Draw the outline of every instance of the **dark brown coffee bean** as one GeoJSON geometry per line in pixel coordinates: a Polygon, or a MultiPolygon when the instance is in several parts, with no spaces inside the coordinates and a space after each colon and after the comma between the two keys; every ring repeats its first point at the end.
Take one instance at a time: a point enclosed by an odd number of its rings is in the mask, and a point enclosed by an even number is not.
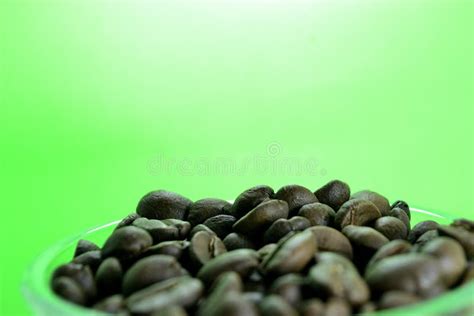
{"type": "Polygon", "coordinates": [[[255,249],[255,245],[250,239],[245,236],[241,234],[235,233],[231,233],[225,237],[223,241],[225,247],[228,251],[245,248],[255,249]]]}
{"type": "Polygon", "coordinates": [[[279,246],[275,243],[270,243],[272,244],[268,244],[262,247],[257,251],[259,258],[259,259],[261,262],[265,260],[265,258],[275,251],[275,249],[279,246]]]}
{"type": "Polygon", "coordinates": [[[437,295],[445,290],[442,277],[441,268],[437,260],[428,255],[411,253],[409,254],[403,254],[390,257],[381,260],[369,268],[366,273],[366,279],[373,292],[379,294],[392,291],[401,291],[420,296],[423,298],[429,298],[437,295]]]}
{"type": "MultiPolygon", "coordinates": [[[[54,280],[60,277],[67,277],[75,281],[79,287],[83,290],[83,293],[86,299],[87,303],[91,302],[95,298],[97,294],[97,290],[93,274],[89,266],[85,266],[81,264],[72,263],[68,263],[60,266],[54,271],[53,276],[53,284],[54,280]]],[[[75,289],[71,289],[71,291],[75,291],[75,289]]],[[[66,287],[70,285],[64,285],[66,287]]]]}
{"type": "Polygon", "coordinates": [[[302,286],[305,281],[303,276],[296,274],[286,274],[276,279],[272,284],[270,288],[270,293],[278,295],[284,299],[288,303],[294,306],[296,306],[301,302],[302,298],[302,286]]]}
{"type": "Polygon", "coordinates": [[[125,313],[125,305],[123,296],[121,294],[118,294],[107,297],[97,303],[93,306],[94,309],[108,313],[116,314],[121,313],[125,313]]]}
{"type": "Polygon", "coordinates": [[[228,202],[224,200],[212,198],[205,198],[207,199],[202,199],[195,202],[191,205],[187,219],[191,224],[193,226],[204,223],[205,220],[214,216],[227,213],[232,205],[228,202]]]}
{"type": "Polygon", "coordinates": [[[307,218],[310,222],[311,226],[333,226],[336,214],[334,210],[328,205],[317,202],[305,205],[299,210],[298,215],[307,218]]]}
{"type": "Polygon", "coordinates": [[[421,299],[417,296],[413,294],[405,292],[399,291],[391,291],[387,292],[382,296],[378,305],[379,309],[388,309],[406,306],[418,303],[421,299]]]}
{"type": "Polygon", "coordinates": [[[98,266],[101,264],[102,260],[101,251],[99,250],[94,250],[82,254],[74,258],[72,262],[80,264],[89,266],[93,272],[97,270],[98,266]]]}
{"type": "Polygon", "coordinates": [[[256,251],[248,249],[238,249],[220,255],[212,259],[203,266],[198,272],[197,277],[202,280],[205,284],[209,284],[220,275],[229,271],[235,271],[242,277],[249,275],[258,265],[258,255],[256,251]]]}
{"type": "Polygon", "coordinates": [[[212,310],[208,313],[202,315],[211,316],[243,316],[241,315],[250,316],[258,316],[259,314],[255,306],[250,302],[246,299],[244,295],[236,292],[231,292],[223,297],[222,300],[218,301],[212,310]]]}
{"type": "Polygon", "coordinates": [[[123,270],[119,260],[113,257],[105,259],[99,267],[96,273],[95,278],[99,294],[103,297],[110,296],[110,295],[120,293],[121,291],[123,275],[123,270]]]}
{"type": "Polygon", "coordinates": [[[360,306],[368,301],[370,297],[369,287],[365,281],[359,274],[352,262],[340,255],[333,253],[321,253],[316,256],[317,264],[312,267],[308,275],[308,280],[311,287],[318,293],[328,297],[336,297],[346,300],[351,304],[355,306],[360,306]]]}
{"type": "Polygon", "coordinates": [[[326,302],[325,316],[349,316],[352,314],[352,310],[350,304],[346,301],[342,299],[338,298],[331,298],[326,302]]]}
{"type": "Polygon", "coordinates": [[[188,315],[185,309],[180,306],[172,305],[174,306],[167,306],[157,311],[152,313],[151,316],[186,316],[188,315]]]}
{"type": "Polygon", "coordinates": [[[302,186],[298,185],[288,185],[284,186],[277,191],[275,195],[275,199],[282,200],[287,202],[290,214],[296,215],[301,207],[307,204],[318,202],[316,196],[308,189],[302,186]]]}
{"type": "Polygon", "coordinates": [[[197,232],[204,231],[209,233],[212,234],[216,235],[214,231],[213,231],[208,227],[202,224],[199,224],[195,226],[191,231],[188,238],[191,239],[197,232]]]}
{"type": "Polygon", "coordinates": [[[363,190],[356,193],[351,196],[351,199],[359,199],[366,200],[371,202],[377,207],[380,212],[382,216],[388,216],[390,212],[391,208],[391,207],[388,200],[383,196],[375,192],[367,190],[363,190]]]}
{"type": "Polygon", "coordinates": [[[453,222],[450,226],[461,228],[469,232],[474,233],[474,221],[466,219],[457,219],[453,221],[453,222]]]}
{"type": "Polygon", "coordinates": [[[194,269],[198,270],[205,264],[210,261],[214,258],[226,252],[227,252],[226,248],[224,244],[219,237],[213,234],[209,233],[205,231],[202,231],[197,233],[192,237],[189,248],[189,256],[192,263],[193,263],[194,269]]]}
{"type": "Polygon", "coordinates": [[[316,298],[312,298],[312,299],[307,300],[302,303],[299,309],[299,312],[301,316],[324,316],[325,314],[325,308],[324,304],[320,299],[316,298]]]}
{"type": "Polygon", "coordinates": [[[292,231],[292,227],[290,222],[287,219],[281,218],[272,223],[269,228],[265,231],[264,236],[264,243],[268,244],[269,243],[275,243],[292,231]]]}
{"type": "Polygon", "coordinates": [[[275,200],[270,200],[259,205],[249,212],[244,216],[237,221],[233,226],[234,231],[243,234],[247,236],[255,236],[261,234],[261,232],[267,229],[272,223],[278,219],[288,217],[288,206],[285,201],[275,200]]]}
{"type": "Polygon", "coordinates": [[[374,228],[381,233],[390,240],[403,239],[407,239],[408,231],[406,225],[400,220],[394,217],[389,216],[385,216],[377,219],[374,224],[374,228]]]}
{"type": "Polygon", "coordinates": [[[103,258],[112,257],[116,257],[121,260],[124,260],[137,257],[153,244],[153,240],[148,232],[140,228],[133,226],[125,226],[125,227],[115,230],[112,234],[106,241],[102,249],[102,254],[103,258]]]}
{"type": "Polygon", "coordinates": [[[137,219],[133,222],[133,226],[146,230],[152,237],[155,244],[164,241],[174,240],[179,239],[179,231],[177,227],[167,225],[162,221],[154,219],[148,219],[143,217],[137,219]]]}
{"type": "Polygon", "coordinates": [[[223,238],[232,232],[232,227],[236,221],[236,217],[229,215],[217,215],[215,216],[207,219],[203,224],[208,227],[217,234],[218,237],[222,239],[223,238]]]}
{"type": "Polygon", "coordinates": [[[277,248],[262,262],[262,267],[266,274],[278,276],[287,273],[295,273],[301,271],[311,260],[317,251],[317,242],[314,235],[311,231],[307,230],[295,234],[286,239],[282,239],[278,244],[277,248]]]}
{"type": "Polygon", "coordinates": [[[163,255],[156,255],[144,258],[136,262],[124,275],[122,288],[125,295],[129,295],[152,284],[183,275],[183,271],[181,266],[174,257],[163,255]]]}
{"type": "Polygon", "coordinates": [[[409,234],[407,239],[412,243],[415,243],[418,239],[419,237],[425,233],[430,230],[434,230],[438,228],[439,224],[433,221],[429,220],[430,221],[424,221],[419,223],[413,227],[409,234]]]}
{"type": "Polygon", "coordinates": [[[138,214],[136,213],[132,213],[130,214],[120,221],[118,225],[116,226],[115,230],[119,229],[126,226],[130,226],[136,219],[142,217],[138,214]]]}
{"type": "Polygon", "coordinates": [[[216,305],[217,307],[222,300],[230,293],[238,293],[242,292],[243,286],[242,281],[239,274],[233,271],[229,271],[224,273],[217,277],[212,286],[209,295],[199,307],[197,314],[199,316],[215,315],[216,305]]]}
{"type": "Polygon", "coordinates": [[[319,189],[314,193],[319,201],[331,207],[332,209],[337,211],[342,205],[350,199],[350,187],[345,183],[339,180],[333,180],[328,183],[319,189]]]}
{"type": "Polygon", "coordinates": [[[187,238],[188,234],[189,234],[191,229],[191,225],[189,222],[177,219],[166,219],[161,221],[163,222],[163,223],[169,226],[175,227],[178,231],[178,239],[183,239],[187,238]]]}
{"type": "Polygon", "coordinates": [[[81,239],[78,242],[75,250],[74,257],[75,258],[87,252],[91,251],[100,250],[100,249],[95,243],[89,242],[91,241],[81,239]]]}
{"type": "Polygon", "coordinates": [[[437,230],[430,230],[426,232],[417,239],[414,245],[418,248],[422,248],[425,244],[439,237],[439,234],[437,230]]]}
{"type": "Polygon", "coordinates": [[[156,312],[161,310],[167,306],[179,306],[186,308],[193,306],[202,296],[204,288],[202,283],[197,279],[192,278],[188,276],[183,276],[165,280],[147,287],[135,293],[126,299],[126,305],[133,314],[144,314],[156,312]]]}
{"type": "Polygon", "coordinates": [[[450,238],[444,237],[439,237],[425,244],[421,252],[430,255],[438,259],[438,262],[441,268],[441,273],[446,287],[448,288],[457,283],[464,273],[467,263],[464,251],[461,245],[456,241],[450,238]]]}
{"type": "Polygon", "coordinates": [[[143,253],[143,257],[154,255],[167,255],[175,257],[178,261],[183,255],[183,253],[187,251],[190,244],[190,242],[183,240],[175,240],[173,241],[165,241],[150,247],[143,253]]]}
{"type": "Polygon", "coordinates": [[[192,204],[192,201],[176,193],[162,190],[153,191],[145,195],[139,202],[136,210],[138,215],[151,219],[167,219],[172,218],[184,220],[186,216],[186,213],[192,204]]]}
{"type": "Polygon", "coordinates": [[[273,197],[274,193],[273,189],[271,187],[264,185],[260,185],[251,188],[241,193],[235,200],[232,206],[229,211],[229,214],[232,215],[238,219],[245,215],[253,209],[264,201],[273,197]]]}
{"type": "Polygon", "coordinates": [[[345,227],[342,232],[349,240],[353,248],[354,254],[354,260],[357,266],[361,268],[365,266],[373,255],[383,246],[389,243],[389,240],[383,235],[374,229],[369,227],[355,226],[350,225],[345,227]]]}
{"type": "Polygon", "coordinates": [[[438,232],[440,236],[445,236],[450,237],[454,239],[459,242],[462,247],[463,247],[467,257],[470,260],[474,259],[474,234],[468,231],[461,228],[448,226],[438,226],[438,232]]]}
{"type": "Polygon", "coordinates": [[[349,225],[353,225],[362,226],[367,225],[372,222],[381,217],[381,214],[376,206],[371,202],[367,200],[357,199],[351,199],[342,205],[339,210],[336,214],[335,220],[335,224],[341,229],[349,225]]]}
{"type": "Polygon", "coordinates": [[[411,226],[410,219],[406,212],[403,210],[399,208],[395,208],[390,211],[390,216],[394,217],[402,221],[405,225],[408,233],[411,231],[411,226]]]}
{"type": "Polygon", "coordinates": [[[335,252],[345,256],[349,259],[352,259],[353,255],[353,251],[352,246],[350,242],[347,237],[337,230],[333,228],[322,226],[315,226],[307,229],[312,232],[315,236],[317,241],[319,251],[324,251],[335,252]]]}
{"type": "Polygon", "coordinates": [[[63,276],[61,276],[54,279],[52,283],[52,288],[55,293],[65,299],[76,304],[83,305],[87,305],[87,299],[83,289],[80,285],[78,285],[76,281],[71,278],[63,276]]]}
{"type": "Polygon", "coordinates": [[[263,316],[298,316],[297,311],[288,303],[278,295],[267,295],[262,301],[259,306],[260,314],[263,316]]]}
{"type": "Polygon", "coordinates": [[[370,267],[381,260],[385,258],[393,256],[411,252],[412,246],[408,241],[402,240],[393,240],[386,244],[380,248],[378,250],[371,259],[366,267],[370,267]]]}
{"type": "Polygon", "coordinates": [[[410,220],[411,218],[411,214],[409,206],[405,201],[399,200],[398,200],[391,205],[391,209],[394,210],[392,209],[398,208],[402,210],[406,213],[410,220]]]}

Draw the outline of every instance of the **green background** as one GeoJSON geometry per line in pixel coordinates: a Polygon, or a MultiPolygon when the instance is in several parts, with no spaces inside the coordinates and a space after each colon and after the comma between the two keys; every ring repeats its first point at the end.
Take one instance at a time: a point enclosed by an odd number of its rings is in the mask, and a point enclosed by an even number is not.
{"type": "Polygon", "coordinates": [[[371,187],[393,200],[401,197],[416,207],[473,217],[473,117],[473,20],[473,1],[450,0],[410,1],[249,1],[2,1],[0,3],[0,105],[2,244],[0,283],[1,315],[21,315],[29,313],[20,293],[21,276],[31,261],[51,243],[92,226],[117,219],[133,211],[140,196],[156,187],[177,191],[193,199],[210,196],[231,199],[250,186],[266,182],[276,188],[286,183],[299,183],[314,189],[335,177],[347,181],[354,191],[371,187]]]}

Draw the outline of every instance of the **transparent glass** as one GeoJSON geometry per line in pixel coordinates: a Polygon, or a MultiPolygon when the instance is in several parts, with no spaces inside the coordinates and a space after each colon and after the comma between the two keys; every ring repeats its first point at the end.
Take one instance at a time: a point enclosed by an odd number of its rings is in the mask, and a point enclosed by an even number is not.
{"type": "MultiPolygon", "coordinates": [[[[50,277],[53,270],[59,265],[71,260],[78,239],[86,239],[101,245],[119,221],[115,221],[86,231],[77,235],[56,243],[39,256],[26,272],[22,286],[22,290],[35,315],[108,315],[108,314],[86,309],[63,300],[54,294],[50,288],[50,277]]],[[[426,315],[474,315],[474,281],[464,286],[431,300],[409,307],[379,312],[373,315],[388,316],[401,315],[405,316],[426,315]]],[[[449,224],[455,217],[440,213],[434,213],[412,208],[412,222],[416,223],[424,220],[434,220],[442,224],[449,224]]]]}

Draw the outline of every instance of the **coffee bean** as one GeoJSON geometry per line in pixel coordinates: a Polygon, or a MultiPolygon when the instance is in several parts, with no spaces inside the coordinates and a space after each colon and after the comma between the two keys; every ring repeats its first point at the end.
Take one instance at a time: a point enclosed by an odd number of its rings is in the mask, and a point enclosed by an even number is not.
{"type": "Polygon", "coordinates": [[[264,185],[259,185],[251,188],[241,193],[235,200],[232,206],[229,211],[229,214],[232,215],[238,219],[245,215],[253,209],[258,205],[267,200],[273,197],[274,193],[273,189],[271,187],[264,185]]]}
{"type": "Polygon", "coordinates": [[[402,239],[406,239],[408,234],[407,228],[405,224],[400,220],[394,217],[386,216],[377,219],[374,224],[374,228],[381,233],[390,240],[402,239]]]}
{"type": "Polygon", "coordinates": [[[345,183],[339,180],[333,180],[328,183],[319,189],[314,193],[319,201],[331,207],[332,209],[337,211],[342,205],[350,199],[350,187],[345,183]]]}
{"type": "Polygon", "coordinates": [[[282,239],[278,244],[277,248],[262,262],[262,267],[266,274],[278,276],[287,273],[299,272],[311,261],[317,250],[317,243],[316,239],[311,231],[307,230],[295,234],[286,239],[282,239]]]}
{"type": "Polygon", "coordinates": [[[288,206],[285,201],[275,200],[270,200],[259,205],[249,212],[244,216],[237,221],[233,226],[234,231],[243,234],[247,236],[255,236],[259,234],[262,230],[266,230],[273,222],[280,218],[288,218],[288,206]]]}
{"type": "Polygon", "coordinates": [[[188,237],[191,238],[197,233],[201,231],[204,231],[209,233],[212,234],[216,235],[215,232],[208,227],[202,224],[198,224],[192,229],[188,237]]]}
{"type": "Polygon", "coordinates": [[[412,230],[410,232],[407,239],[412,243],[415,243],[421,235],[422,235],[428,231],[437,229],[439,225],[435,222],[430,220],[429,221],[425,221],[421,222],[414,226],[412,230]]]}
{"type": "Polygon", "coordinates": [[[294,306],[298,305],[302,299],[302,286],[305,280],[303,276],[298,274],[286,274],[276,279],[272,284],[270,288],[270,293],[278,295],[284,299],[288,303],[294,306]]]}
{"type": "Polygon", "coordinates": [[[384,293],[378,305],[379,309],[388,309],[406,306],[418,303],[421,299],[417,296],[413,294],[405,292],[399,291],[392,291],[384,293]]]}
{"type": "Polygon", "coordinates": [[[279,296],[275,295],[267,295],[262,301],[259,306],[261,316],[298,316],[297,311],[288,303],[279,296]]]}
{"type": "Polygon", "coordinates": [[[243,298],[250,303],[256,306],[260,304],[263,300],[265,296],[264,297],[264,293],[255,291],[251,291],[253,292],[243,292],[242,295],[243,298]]]}
{"type": "Polygon", "coordinates": [[[143,254],[144,257],[154,255],[167,255],[175,257],[178,261],[183,255],[183,253],[187,251],[190,244],[190,242],[183,240],[175,240],[173,241],[167,241],[161,242],[155,245],[148,248],[143,254]]]}
{"type": "Polygon", "coordinates": [[[369,314],[369,315],[375,313],[377,309],[377,305],[373,302],[368,302],[364,304],[358,309],[358,314],[364,315],[369,314]]]}
{"type": "Polygon", "coordinates": [[[100,250],[100,249],[96,244],[86,240],[80,239],[82,240],[79,240],[75,249],[74,258],[75,258],[87,252],[91,251],[100,250]]]}
{"type": "Polygon", "coordinates": [[[300,208],[304,205],[314,203],[318,201],[315,195],[308,189],[302,186],[298,185],[288,185],[281,188],[277,191],[275,195],[275,199],[282,200],[288,203],[289,212],[293,215],[296,215],[300,208]]]}
{"type": "Polygon", "coordinates": [[[125,308],[124,299],[122,295],[118,294],[105,298],[93,306],[94,309],[108,313],[116,314],[121,313],[125,313],[125,308]]]}
{"type": "Polygon", "coordinates": [[[195,202],[191,205],[187,219],[191,224],[193,226],[204,223],[205,220],[214,216],[227,213],[232,205],[228,202],[224,200],[212,198],[205,198],[207,199],[202,199],[195,202]]]}
{"type": "Polygon", "coordinates": [[[220,255],[212,259],[203,265],[197,274],[197,277],[202,280],[205,284],[209,284],[216,278],[223,273],[230,271],[235,271],[242,277],[249,275],[258,265],[258,255],[256,251],[248,249],[238,249],[220,255]]]}
{"type": "Polygon", "coordinates": [[[418,248],[422,248],[425,244],[439,237],[439,234],[437,230],[430,230],[426,232],[417,239],[414,245],[418,248]]]}
{"type": "Polygon", "coordinates": [[[204,223],[204,225],[208,227],[213,231],[216,233],[219,238],[223,238],[232,232],[232,227],[236,221],[236,217],[229,215],[217,215],[215,216],[207,219],[204,223]]]}
{"type": "Polygon", "coordinates": [[[411,229],[410,219],[406,212],[403,209],[399,208],[395,208],[390,211],[390,216],[394,217],[402,221],[405,225],[408,233],[412,230],[411,229]]]}
{"type": "Polygon", "coordinates": [[[250,316],[255,316],[259,315],[258,311],[254,305],[246,299],[244,295],[236,292],[231,292],[223,297],[222,300],[218,301],[212,310],[212,311],[204,315],[209,316],[243,316],[241,315],[250,316]]]}
{"type": "Polygon", "coordinates": [[[141,217],[140,215],[136,213],[131,213],[133,214],[130,214],[123,219],[122,220],[116,227],[115,230],[119,229],[126,226],[130,226],[136,219],[141,217]]]}
{"type": "Polygon", "coordinates": [[[354,261],[358,268],[362,270],[368,262],[373,255],[384,245],[389,243],[389,240],[383,235],[374,229],[369,227],[355,226],[351,225],[345,227],[342,232],[349,240],[353,248],[354,254],[354,261]]]}
{"type": "Polygon", "coordinates": [[[191,207],[192,201],[176,193],[162,190],[153,191],[145,195],[139,202],[137,206],[137,214],[150,219],[167,219],[172,218],[184,220],[185,219],[187,210],[191,207]]]}
{"type": "Polygon", "coordinates": [[[380,295],[386,292],[395,291],[401,291],[420,296],[423,298],[429,298],[437,295],[443,292],[445,288],[443,283],[441,267],[436,259],[426,254],[417,254],[412,253],[408,254],[402,254],[386,258],[381,260],[369,268],[366,273],[366,280],[373,292],[371,293],[380,295]]]}
{"type": "Polygon", "coordinates": [[[248,238],[241,234],[235,233],[231,233],[225,237],[223,241],[225,247],[228,251],[245,248],[255,249],[255,244],[248,238]]]}
{"type": "Polygon", "coordinates": [[[178,239],[185,239],[188,235],[189,234],[191,229],[191,225],[189,222],[177,219],[166,219],[162,220],[163,223],[169,226],[175,227],[178,231],[178,239]]]}
{"type": "Polygon", "coordinates": [[[106,241],[102,249],[102,254],[103,258],[112,257],[116,257],[121,260],[124,260],[136,257],[143,253],[147,248],[151,246],[153,242],[152,238],[148,232],[140,228],[133,226],[125,226],[125,227],[115,230],[112,234],[106,241]]]}
{"type": "Polygon", "coordinates": [[[411,214],[409,206],[406,202],[401,200],[398,200],[392,204],[391,207],[392,210],[396,208],[402,209],[407,215],[409,218],[410,220],[411,218],[411,214]]]}
{"type": "Polygon", "coordinates": [[[352,259],[353,255],[353,251],[352,246],[350,242],[347,237],[337,230],[333,228],[322,226],[315,226],[307,229],[312,232],[315,236],[317,241],[319,251],[324,251],[335,252],[345,256],[349,259],[352,259]]]}
{"type": "Polygon", "coordinates": [[[468,283],[474,280],[474,262],[469,262],[465,270],[461,283],[463,285],[468,283]]]}
{"type": "Polygon", "coordinates": [[[54,279],[52,283],[52,288],[55,293],[65,299],[76,304],[83,305],[87,305],[87,299],[83,289],[76,281],[69,277],[61,276],[54,279]]]}
{"type": "Polygon", "coordinates": [[[336,214],[334,210],[330,206],[317,202],[315,203],[307,204],[301,207],[297,215],[307,218],[310,222],[311,226],[317,226],[315,225],[324,226],[333,226],[336,214]]]}
{"type": "Polygon", "coordinates": [[[474,233],[474,221],[466,219],[457,219],[453,221],[453,222],[450,226],[461,228],[469,232],[474,233]]]}
{"type": "Polygon", "coordinates": [[[228,294],[233,293],[238,293],[242,292],[243,285],[239,274],[235,273],[237,272],[230,271],[221,274],[216,280],[213,284],[209,295],[205,301],[199,306],[197,313],[198,316],[215,315],[216,313],[216,306],[218,306],[228,294]]]}
{"type": "Polygon", "coordinates": [[[113,257],[109,257],[102,262],[97,271],[95,277],[96,282],[99,294],[103,297],[109,296],[113,294],[121,293],[121,288],[123,276],[123,272],[122,267],[118,259],[113,257]]]}
{"type": "Polygon", "coordinates": [[[391,208],[391,207],[388,200],[383,196],[375,192],[367,190],[363,190],[356,193],[351,196],[351,199],[359,199],[366,200],[371,202],[377,207],[380,212],[382,216],[388,216],[390,212],[391,208]]]}
{"type": "MultiPolygon", "coordinates": [[[[95,298],[97,294],[97,290],[93,274],[89,266],[85,266],[81,264],[72,263],[68,263],[60,266],[54,271],[53,276],[53,289],[54,287],[54,280],[60,277],[67,277],[73,280],[82,290],[85,297],[86,303],[91,302],[95,298]]],[[[77,291],[71,286],[69,281],[62,281],[58,286],[62,289],[64,289],[64,293],[68,293],[69,289],[73,293],[77,294],[77,291]]]]}
{"type": "Polygon", "coordinates": [[[307,300],[302,303],[299,309],[299,312],[301,316],[321,316],[325,315],[325,308],[324,304],[320,299],[316,298],[312,298],[312,299],[307,300]]]}
{"type": "Polygon", "coordinates": [[[379,248],[378,250],[371,259],[366,267],[370,267],[381,260],[389,257],[410,252],[413,246],[409,242],[402,240],[393,240],[379,248]]]}
{"type": "Polygon", "coordinates": [[[152,284],[183,275],[183,271],[181,266],[174,257],[163,255],[154,255],[139,260],[125,273],[122,287],[124,295],[129,295],[152,284]]]}
{"type": "Polygon", "coordinates": [[[474,259],[474,234],[468,231],[461,228],[448,226],[438,226],[438,232],[440,236],[445,236],[450,237],[454,239],[459,242],[462,247],[463,247],[467,257],[470,261],[474,259]]]}
{"type": "Polygon", "coordinates": [[[80,264],[89,266],[93,272],[97,270],[98,266],[101,264],[102,260],[101,251],[99,250],[92,250],[94,251],[89,251],[78,256],[74,258],[72,262],[80,264]]]}
{"type": "Polygon", "coordinates": [[[159,310],[152,313],[151,316],[186,316],[188,315],[185,309],[180,306],[174,305],[170,306],[167,306],[159,310]]]}
{"type": "Polygon", "coordinates": [[[353,225],[362,226],[367,225],[381,217],[381,214],[376,206],[371,202],[367,200],[357,199],[351,199],[342,205],[339,210],[336,214],[335,220],[335,224],[341,229],[349,225],[353,225]]]}
{"type": "Polygon", "coordinates": [[[202,283],[197,279],[192,278],[188,276],[183,276],[165,280],[147,287],[135,293],[126,299],[126,305],[131,312],[135,314],[143,314],[156,312],[161,310],[167,306],[179,306],[185,308],[193,306],[202,296],[204,288],[202,283]]]}
{"type": "Polygon", "coordinates": [[[430,255],[438,259],[438,262],[441,268],[441,273],[446,287],[448,288],[457,283],[464,273],[467,263],[464,251],[461,245],[456,241],[450,238],[444,237],[439,237],[425,244],[421,252],[430,255]]]}
{"type": "Polygon", "coordinates": [[[326,304],[325,315],[326,316],[347,316],[351,315],[352,312],[350,304],[346,301],[342,299],[338,298],[330,298],[326,304]]]}
{"type": "Polygon", "coordinates": [[[275,243],[292,231],[292,228],[291,224],[287,219],[281,218],[272,223],[269,228],[265,231],[264,236],[264,243],[275,243]]]}
{"type": "Polygon", "coordinates": [[[162,221],[154,219],[138,218],[133,222],[133,226],[140,228],[148,232],[153,239],[153,243],[158,243],[163,241],[174,240],[179,238],[179,229],[173,226],[169,226],[162,221]]]}
{"type": "Polygon", "coordinates": [[[210,261],[214,258],[226,252],[226,248],[223,242],[216,235],[209,233],[205,231],[202,231],[197,233],[192,237],[189,248],[189,256],[196,270],[201,268],[205,264],[210,261]]]}
{"type": "Polygon", "coordinates": [[[259,259],[261,262],[265,261],[265,258],[272,254],[278,246],[276,243],[271,243],[262,247],[257,251],[259,259]]]}

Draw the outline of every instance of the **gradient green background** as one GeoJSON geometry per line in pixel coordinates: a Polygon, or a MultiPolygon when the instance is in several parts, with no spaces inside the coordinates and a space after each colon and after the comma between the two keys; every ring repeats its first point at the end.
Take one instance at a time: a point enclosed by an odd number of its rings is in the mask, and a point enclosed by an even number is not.
{"type": "Polygon", "coordinates": [[[276,188],[286,183],[299,183],[314,189],[331,179],[342,178],[356,190],[372,187],[391,199],[404,198],[413,206],[474,217],[473,114],[473,1],[450,0],[402,1],[249,1],[16,1],[0,3],[0,89],[2,249],[0,281],[1,315],[21,315],[29,313],[19,291],[22,273],[39,252],[55,241],[89,227],[119,218],[134,210],[138,198],[155,187],[175,190],[194,199],[211,196],[231,199],[248,186],[267,182],[276,188]],[[250,169],[220,170],[221,162],[243,165],[250,161],[250,169]],[[296,169],[304,161],[311,162],[308,168],[296,169]]]}

